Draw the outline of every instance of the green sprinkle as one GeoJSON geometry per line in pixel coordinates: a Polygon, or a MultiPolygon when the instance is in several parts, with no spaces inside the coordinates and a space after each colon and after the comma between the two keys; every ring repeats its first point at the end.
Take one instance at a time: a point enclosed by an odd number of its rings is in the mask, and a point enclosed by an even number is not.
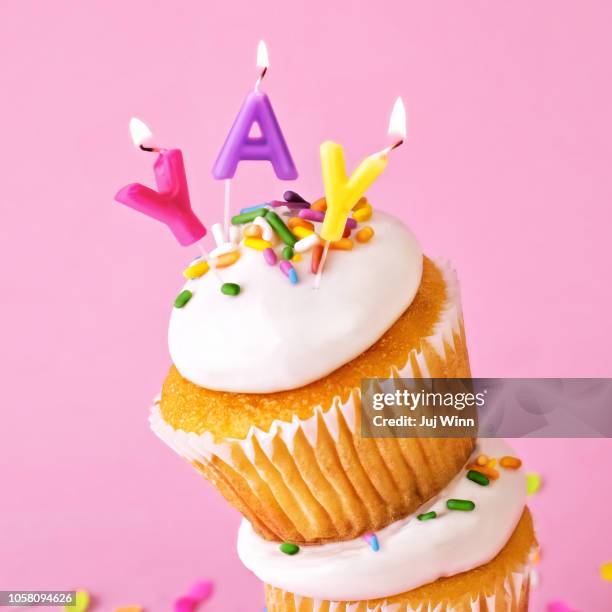
{"type": "Polygon", "coordinates": [[[239,225],[247,223],[252,221],[256,218],[262,216],[266,216],[268,212],[268,208],[260,208],[255,210],[254,210],[233,216],[230,222],[234,225],[239,225]]]}
{"type": "Polygon", "coordinates": [[[448,509],[450,510],[469,511],[473,511],[475,508],[475,503],[469,500],[457,499],[449,499],[446,504],[448,509]]]}
{"type": "Polygon", "coordinates": [[[182,308],[189,302],[193,295],[192,291],[187,290],[183,290],[176,298],[174,304],[175,308],[182,308]]]}
{"type": "Polygon", "coordinates": [[[489,478],[485,475],[477,471],[473,470],[469,470],[467,474],[467,478],[472,481],[482,486],[489,486],[490,482],[489,478]]]}
{"type": "Polygon", "coordinates": [[[221,287],[221,292],[226,295],[232,296],[236,296],[240,293],[241,289],[239,284],[234,283],[224,283],[221,287]]]}
{"type": "Polygon", "coordinates": [[[290,246],[285,246],[282,251],[282,255],[285,260],[290,260],[292,259],[294,255],[294,251],[292,247],[290,246]]]}
{"type": "Polygon", "coordinates": [[[292,543],[284,542],[279,546],[280,551],[288,555],[294,555],[298,553],[300,549],[301,548],[297,545],[292,543]]]}
{"type": "Polygon", "coordinates": [[[273,211],[268,211],[266,218],[270,225],[280,237],[282,241],[289,246],[293,247],[297,241],[297,239],[289,229],[281,218],[273,211]]]}
{"type": "Polygon", "coordinates": [[[425,521],[437,518],[437,513],[434,511],[429,511],[429,512],[422,514],[417,515],[417,519],[420,521],[425,521]]]}

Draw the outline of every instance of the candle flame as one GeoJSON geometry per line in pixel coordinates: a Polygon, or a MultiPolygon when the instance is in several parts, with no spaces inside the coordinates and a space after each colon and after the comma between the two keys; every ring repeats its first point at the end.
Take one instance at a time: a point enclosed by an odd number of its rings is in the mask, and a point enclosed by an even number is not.
{"type": "Polygon", "coordinates": [[[129,128],[131,136],[133,142],[135,147],[139,148],[143,143],[152,137],[152,133],[148,126],[141,120],[135,117],[132,117],[129,124],[129,128]]]}
{"type": "Polygon", "coordinates": [[[406,137],[407,130],[406,125],[406,110],[402,98],[398,97],[395,101],[389,122],[388,133],[391,136],[397,136],[403,141],[406,137]]]}
{"type": "Polygon", "coordinates": [[[263,40],[260,40],[258,44],[257,53],[257,67],[261,69],[267,69],[269,66],[269,59],[268,52],[266,44],[263,40]]]}

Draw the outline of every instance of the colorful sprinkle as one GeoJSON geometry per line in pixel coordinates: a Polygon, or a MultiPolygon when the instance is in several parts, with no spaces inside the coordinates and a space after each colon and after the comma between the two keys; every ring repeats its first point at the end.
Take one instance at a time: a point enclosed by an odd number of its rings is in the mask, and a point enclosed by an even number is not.
{"type": "Polygon", "coordinates": [[[454,499],[450,499],[446,501],[446,505],[449,510],[468,511],[473,511],[475,508],[475,504],[472,500],[454,499]]]}
{"type": "Polygon", "coordinates": [[[600,575],[603,580],[608,582],[612,582],[612,561],[601,563],[600,570],[600,575]]]}
{"type": "Polygon", "coordinates": [[[305,219],[316,222],[323,222],[325,215],[325,213],[321,211],[316,210],[312,209],[307,209],[301,210],[298,214],[299,218],[305,219]]]}
{"type": "Polygon", "coordinates": [[[335,250],[353,250],[353,241],[348,238],[343,238],[336,241],[331,242],[330,249],[335,250]]]}
{"type": "Polygon", "coordinates": [[[255,249],[253,250],[263,251],[268,248],[272,247],[271,243],[265,240],[258,238],[249,237],[244,240],[244,246],[250,248],[255,249]]]}
{"type": "Polygon", "coordinates": [[[298,553],[300,549],[301,548],[297,545],[292,543],[286,542],[284,542],[280,544],[279,548],[282,553],[289,555],[294,555],[298,553]]]}
{"type": "Polygon", "coordinates": [[[425,513],[417,515],[417,519],[420,521],[426,521],[437,518],[437,513],[434,511],[430,511],[425,513]]]}
{"type": "Polygon", "coordinates": [[[75,601],[73,605],[67,606],[63,606],[63,609],[68,612],[85,612],[89,608],[90,600],[90,596],[87,590],[77,590],[75,594],[75,601]]]}
{"type": "Polygon", "coordinates": [[[210,267],[209,263],[205,259],[201,259],[193,263],[188,266],[183,272],[183,276],[188,279],[192,279],[199,278],[203,276],[209,271],[210,267]]]}
{"type": "Polygon", "coordinates": [[[507,469],[517,470],[522,466],[522,462],[519,458],[512,456],[505,456],[500,459],[500,466],[507,469]]]}
{"type": "Polygon", "coordinates": [[[258,238],[262,238],[262,229],[258,224],[252,223],[245,227],[243,233],[245,237],[258,238]]]}
{"type": "Polygon", "coordinates": [[[294,253],[294,249],[290,246],[285,246],[282,250],[282,257],[286,260],[291,260],[293,257],[294,253]]]}
{"type": "Polygon", "coordinates": [[[266,217],[257,217],[253,223],[262,229],[262,233],[261,237],[265,240],[272,242],[274,239],[274,232],[272,228],[266,219],[266,217]]]}
{"type": "Polygon", "coordinates": [[[226,295],[231,296],[236,296],[240,293],[241,289],[239,284],[233,283],[225,283],[221,285],[221,292],[226,295]]]}
{"type": "Polygon", "coordinates": [[[476,471],[481,473],[488,477],[491,480],[497,480],[499,477],[499,471],[487,465],[469,464],[471,465],[466,466],[466,469],[476,471]]]}
{"type": "Polygon", "coordinates": [[[230,266],[234,264],[240,257],[240,251],[236,249],[229,252],[224,253],[215,258],[215,268],[225,268],[230,266]]]}
{"type": "Polygon", "coordinates": [[[296,237],[292,233],[281,218],[274,212],[270,211],[267,215],[266,218],[268,222],[281,239],[286,244],[293,247],[297,241],[296,237]]]}
{"type": "Polygon", "coordinates": [[[301,239],[305,238],[314,233],[312,230],[299,226],[297,226],[292,229],[293,234],[298,238],[301,239]]]}
{"type": "Polygon", "coordinates": [[[301,195],[296,192],[291,190],[286,190],[283,195],[283,199],[287,202],[309,204],[301,195]]]}
{"type": "Polygon", "coordinates": [[[300,226],[311,231],[314,231],[314,224],[309,221],[300,217],[290,217],[287,222],[287,226],[292,230],[297,226],[300,226]]]}
{"type": "Polygon", "coordinates": [[[373,210],[371,204],[365,204],[365,205],[353,211],[352,218],[356,221],[361,223],[370,219],[372,215],[373,210]]]}
{"type": "Polygon", "coordinates": [[[311,270],[312,274],[317,274],[320,264],[324,250],[324,246],[320,242],[317,244],[312,248],[311,263],[311,270]]]}
{"type": "Polygon", "coordinates": [[[295,244],[294,249],[296,252],[301,253],[305,252],[319,244],[320,244],[320,237],[316,234],[312,233],[312,234],[300,240],[295,244]]]}
{"type": "Polygon", "coordinates": [[[270,205],[270,202],[265,202],[263,203],[240,209],[240,214],[245,214],[260,210],[260,209],[264,208],[269,205],[270,205]]]}
{"type": "Polygon", "coordinates": [[[128,606],[124,606],[119,608],[116,608],[114,612],[143,612],[143,607],[139,605],[132,605],[128,606]]]}
{"type": "Polygon", "coordinates": [[[199,604],[207,600],[212,595],[214,587],[213,581],[202,580],[194,584],[186,595],[175,600],[173,608],[174,612],[194,612],[198,608],[199,604]]]}
{"type": "Polygon", "coordinates": [[[490,482],[489,478],[480,472],[473,470],[469,470],[467,474],[467,478],[472,481],[479,485],[484,486],[488,486],[490,482]]]}
{"type": "Polygon", "coordinates": [[[297,284],[298,280],[297,273],[291,263],[287,260],[283,260],[280,264],[280,268],[284,275],[287,276],[292,284],[297,284]]]}
{"type": "Polygon", "coordinates": [[[357,221],[353,218],[347,218],[345,228],[355,229],[357,226],[357,221]]]}
{"type": "Polygon", "coordinates": [[[324,197],[317,200],[311,204],[311,210],[317,211],[324,212],[327,210],[327,205],[326,198],[324,197]]]}
{"type": "Polygon", "coordinates": [[[268,209],[259,207],[257,209],[247,212],[236,215],[232,217],[231,222],[234,225],[239,225],[251,222],[256,218],[260,216],[265,216],[269,213],[268,209]]]}
{"type": "Polygon", "coordinates": [[[186,289],[179,293],[175,300],[174,304],[175,308],[182,308],[189,302],[193,295],[193,293],[189,290],[186,289]]]}
{"type": "Polygon", "coordinates": [[[374,232],[373,228],[369,226],[365,226],[359,230],[356,234],[356,238],[358,242],[362,243],[366,243],[374,236],[374,232]]]}
{"type": "Polygon", "coordinates": [[[366,540],[374,552],[379,552],[380,548],[379,542],[376,534],[372,532],[367,533],[362,537],[366,540]]]}
{"type": "Polygon", "coordinates": [[[300,261],[301,261],[302,257],[301,254],[297,253],[295,253],[291,260],[292,262],[296,263],[300,261]]]}
{"type": "Polygon", "coordinates": [[[351,236],[352,230],[350,227],[346,226],[345,227],[342,236],[342,238],[347,238],[351,236]]]}
{"type": "Polygon", "coordinates": [[[267,248],[263,250],[263,255],[266,262],[267,263],[271,266],[272,266],[276,265],[277,261],[277,256],[275,252],[272,248],[267,248]]]}
{"type": "Polygon", "coordinates": [[[527,473],[526,478],[527,494],[532,495],[536,493],[541,489],[542,481],[540,475],[536,473],[527,473]]]}
{"type": "Polygon", "coordinates": [[[476,464],[480,466],[486,466],[489,460],[487,456],[483,454],[480,454],[476,460],[476,464]]]}

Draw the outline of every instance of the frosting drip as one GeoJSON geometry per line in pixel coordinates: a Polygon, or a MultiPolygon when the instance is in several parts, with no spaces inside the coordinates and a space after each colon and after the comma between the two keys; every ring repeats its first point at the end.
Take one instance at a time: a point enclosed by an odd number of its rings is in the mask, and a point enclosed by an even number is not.
{"type": "MultiPolygon", "coordinates": [[[[525,506],[526,496],[524,472],[500,468],[500,477],[488,486],[481,486],[467,479],[465,469],[437,496],[414,514],[376,533],[381,550],[373,552],[367,542],[361,538],[351,541],[302,547],[299,553],[290,558],[281,552],[277,543],[266,541],[256,535],[249,522],[243,519],[238,536],[238,554],[244,564],[261,580],[283,590],[319,600],[345,601],[381,598],[411,590],[445,576],[455,575],[487,563],[495,557],[507,542],[519,521],[525,506]],[[473,512],[452,511],[445,509],[448,498],[469,499],[477,505],[473,512]],[[423,522],[416,519],[416,515],[432,510],[438,513],[438,518],[423,522]]],[[[496,458],[514,453],[504,441],[497,439],[479,439],[474,456],[482,453],[496,458]]]]}
{"type": "Polygon", "coordinates": [[[266,393],[301,387],[328,374],[357,356],[378,340],[412,302],[420,284],[422,272],[422,252],[413,234],[396,218],[378,211],[368,223],[374,228],[375,236],[368,244],[357,244],[352,252],[330,251],[320,289],[313,290],[309,252],[295,266],[300,282],[293,286],[279,269],[266,264],[261,252],[241,247],[241,257],[233,266],[219,271],[224,282],[238,283],[243,291],[233,299],[221,293],[218,278],[211,272],[186,284],[194,295],[184,308],[172,310],[169,331],[169,347],[172,360],[183,377],[198,385],[220,391],[266,393]]]}

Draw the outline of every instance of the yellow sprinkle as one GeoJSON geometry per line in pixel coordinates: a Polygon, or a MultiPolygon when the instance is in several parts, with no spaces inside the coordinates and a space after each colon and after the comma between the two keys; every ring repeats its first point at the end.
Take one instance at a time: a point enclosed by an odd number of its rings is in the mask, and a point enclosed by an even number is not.
{"type": "Polygon", "coordinates": [[[292,217],[287,220],[287,225],[292,231],[295,227],[299,226],[309,230],[314,231],[314,224],[307,220],[299,217],[292,217]]]}
{"type": "Polygon", "coordinates": [[[366,221],[371,218],[373,210],[370,204],[366,204],[358,209],[353,211],[353,215],[352,216],[354,220],[360,223],[366,221]]]}
{"type": "Polygon", "coordinates": [[[353,246],[353,241],[348,238],[344,238],[330,243],[330,248],[333,250],[352,250],[353,246]]]}
{"type": "Polygon", "coordinates": [[[268,241],[264,240],[260,238],[255,238],[249,237],[244,240],[244,244],[245,246],[259,251],[263,251],[267,248],[271,248],[272,244],[268,241]]]}
{"type": "Polygon", "coordinates": [[[262,238],[262,229],[260,225],[254,224],[248,224],[244,229],[243,234],[245,237],[258,238],[262,238]]]}
{"type": "Polygon", "coordinates": [[[536,473],[527,473],[526,478],[527,494],[532,495],[536,493],[540,490],[542,482],[541,481],[541,477],[536,473]]]}
{"type": "Polygon", "coordinates": [[[302,257],[300,253],[295,253],[292,258],[291,261],[293,262],[297,262],[301,261],[302,257]]]}
{"type": "Polygon", "coordinates": [[[512,456],[505,456],[500,459],[500,466],[507,469],[511,469],[515,470],[520,468],[523,462],[519,458],[512,456]]]}
{"type": "Polygon", "coordinates": [[[600,570],[600,574],[603,580],[610,582],[612,582],[612,561],[601,563],[600,570]]]}
{"type": "Polygon", "coordinates": [[[361,243],[366,243],[374,236],[374,232],[373,228],[369,226],[365,226],[357,231],[356,236],[357,241],[361,243]]]}
{"type": "Polygon", "coordinates": [[[129,606],[123,606],[125,607],[116,608],[114,612],[142,612],[143,610],[142,606],[136,605],[131,605],[129,606]]]}
{"type": "Polygon", "coordinates": [[[74,605],[68,606],[63,607],[66,612],[85,612],[89,608],[90,598],[89,593],[85,590],[77,590],[74,605]]]}
{"type": "Polygon", "coordinates": [[[216,258],[215,263],[216,268],[223,268],[228,267],[235,263],[239,259],[240,255],[240,251],[236,249],[236,250],[225,253],[216,258]]]}
{"type": "Polygon", "coordinates": [[[201,277],[209,271],[210,267],[208,262],[204,260],[200,260],[195,263],[191,265],[183,271],[184,277],[188,279],[193,279],[201,277]]]}
{"type": "Polygon", "coordinates": [[[361,197],[358,201],[353,207],[352,210],[355,211],[360,209],[368,205],[368,201],[366,197],[361,197]]]}
{"type": "Polygon", "coordinates": [[[313,234],[314,232],[311,230],[306,228],[299,225],[296,225],[292,230],[293,234],[300,239],[306,238],[308,236],[313,234]]]}
{"type": "Polygon", "coordinates": [[[490,468],[495,468],[497,464],[497,460],[494,458],[490,458],[487,464],[490,468]]]}

